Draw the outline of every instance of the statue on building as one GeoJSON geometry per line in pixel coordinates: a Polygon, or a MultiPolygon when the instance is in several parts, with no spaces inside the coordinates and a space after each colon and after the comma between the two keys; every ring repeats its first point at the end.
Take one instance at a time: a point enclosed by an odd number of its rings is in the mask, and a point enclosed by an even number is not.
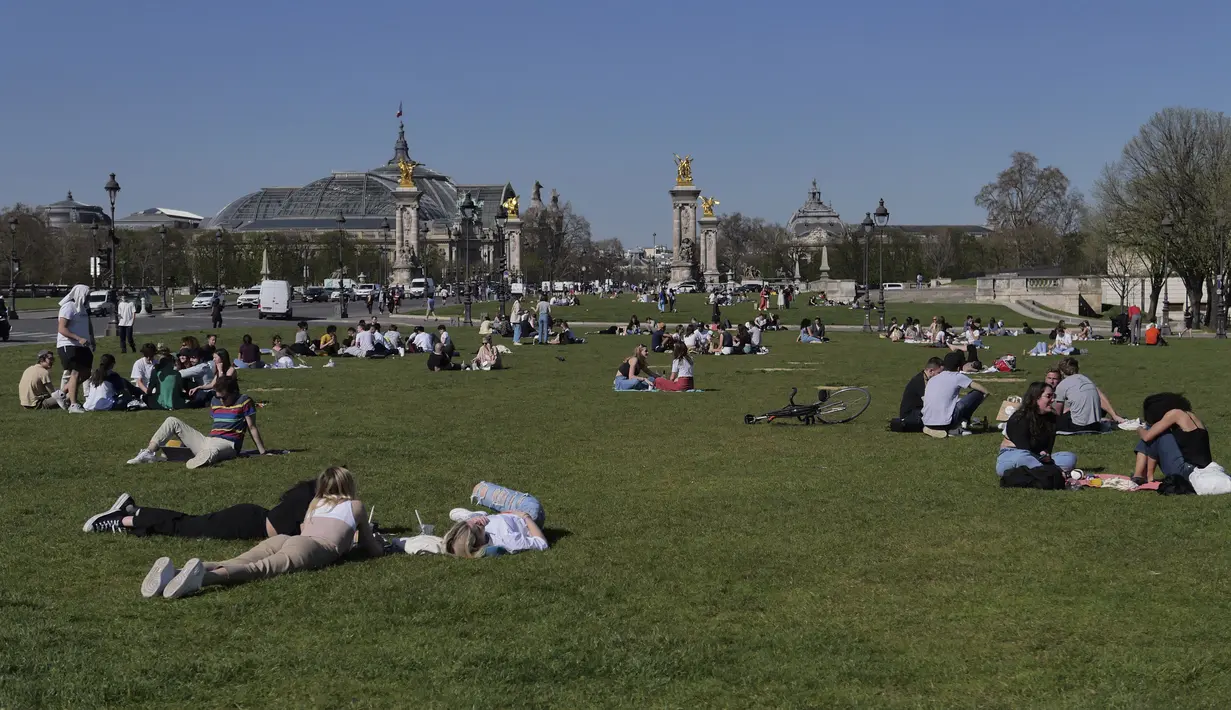
{"type": "Polygon", "coordinates": [[[560,208],[559,201],[559,194],[553,187],[551,194],[551,198],[550,205],[553,210],[557,210],[560,208]]]}
{"type": "Polygon", "coordinates": [[[532,202],[542,204],[541,195],[541,188],[543,187],[540,182],[536,180],[533,187],[532,202]]]}
{"type": "Polygon", "coordinates": [[[501,203],[505,210],[508,218],[512,219],[519,218],[519,197],[515,194],[514,194],[502,203],[501,203]]]}
{"type": "Polygon", "coordinates": [[[413,175],[414,168],[419,164],[414,161],[409,159],[398,159],[398,165],[400,176],[399,183],[399,187],[408,188],[414,188],[413,175]]]}
{"type": "Polygon", "coordinates": [[[759,279],[761,275],[760,271],[751,265],[744,265],[743,270],[743,275],[745,279],[759,279]]]}
{"type": "Polygon", "coordinates": [[[681,158],[678,154],[674,154],[675,160],[677,167],[677,185],[684,186],[693,184],[691,165],[691,156],[685,156],[681,158]]]}
{"type": "Polygon", "coordinates": [[[703,213],[703,217],[714,217],[713,208],[721,203],[718,200],[712,197],[706,197],[702,196],[701,198],[703,213]]]}
{"type": "Polygon", "coordinates": [[[692,240],[690,238],[686,238],[681,242],[680,249],[680,261],[684,263],[691,264],[693,263],[694,251],[692,240]]]}

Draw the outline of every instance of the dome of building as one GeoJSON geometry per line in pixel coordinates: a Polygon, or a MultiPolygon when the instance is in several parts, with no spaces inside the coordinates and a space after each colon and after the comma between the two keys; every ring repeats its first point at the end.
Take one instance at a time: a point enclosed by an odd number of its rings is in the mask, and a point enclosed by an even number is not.
{"type": "Polygon", "coordinates": [[[815,180],[813,180],[811,189],[805,202],[793,215],[786,225],[791,233],[799,240],[819,245],[840,234],[845,230],[845,226],[837,212],[823,201],[815,180]]]}
{"type": "Polygon", "coordinates": [[[73,224],[90,225],[97,223],[104,227],[110,224],[110,218],[106,212],[101,206],[84,204],[75,200],[70,190],[65,200],[55,202],[41,208],[49,226],[53,228],[62,228],[73,224]]]}
{"type": "MultiPolygon", "coordinates": [[[[217,213],[205,227],[236,231],[313,230],[336,229],[339,212],[346,217],[346,229],[378,229],[385,220],[393,222],[395,215],[393,192],[400,178],[399,161],[410,159],[403,128],[399,128],[393,157],[383,165],[364,172],[337,172],[297,188],[277,187],[265,188],[236,199],[217,213]]],[[[417,165],[413,172],[415,185],[420,191],[419,215],[424,224],[439,220],[451,221],[456,213],[458,187],[446,176],[423,165],[417,165]]]]}

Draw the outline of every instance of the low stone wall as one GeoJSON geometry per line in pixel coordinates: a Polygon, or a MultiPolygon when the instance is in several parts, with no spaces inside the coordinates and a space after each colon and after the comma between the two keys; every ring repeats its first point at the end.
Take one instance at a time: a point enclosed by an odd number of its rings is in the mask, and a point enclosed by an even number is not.
{"type": "Polygon", "coordinates": [[[852,280],[818,279],[808,282],[805,287],[805,291],[813,293],[824,293],[827,299],[845,302],[853,301],[856,293],[856,282],[852,280]]]}
{"type": "Polygon", "coordinates": [[[1033,301],[1050,308],[1073,314],[1079,313],[1079,299],[1083,297],[1095,311],[1101,311],[1103,299],[1103,285],[1100,277],[1049,277],[989,276],[976,279],[975,301],[1009,303],[1019,301],[1033,301]]]}

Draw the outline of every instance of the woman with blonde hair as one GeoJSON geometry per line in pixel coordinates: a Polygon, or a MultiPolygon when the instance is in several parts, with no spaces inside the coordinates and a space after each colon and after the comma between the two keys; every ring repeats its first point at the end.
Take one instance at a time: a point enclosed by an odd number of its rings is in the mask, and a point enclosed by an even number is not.
{"type": "Polygon", "coordinates": [[[614,389],[618,391],[648,389],[653,381],[654,374],[649,369],[647,361],[648,349],[643,343],[637,345],[632,356],[625,359],[618,368],[613,384],[614,389]]]}
{"type": "Polygon", "coordinates": [[[476,356],[473,360],[471,365],[471,369],[478,370],[485,370],[500,369],[502,365],[500,354],[492,343],[492,336],[489,334],[483,336],[481,345],[476,356]]]}
{"type": "Polygon", "coordinates": [[[478,505],[501,512],[493,515],[483,512],[458,508],[451,510],[449,516],[455,523],[442,539],[446,553],[459,557],[472,558],[514,553],[526,550],[544,551],[549,547],[541,528],[545,520],[545,513],[539,501],[532,495],[488,482],[482,481],[474,487],[471,498],[478,505]]]}
{"type": "Polygon", "coordinates": [[[161,593],[165,598],[177,598],[194,594],[204,586],[239,583],[259,579],[266,579],[289,573],[324,568],[350,551],[356,540],[367,555],[375,557],[383,553],[383,544],[372,532],[363,502],[357,499],[357,488],[352,473],[346,468],[334,466],[327,469],[317,477],[315,493],[297,535],[278,534],[265,540],[249,551],[237,557],[220,562],[203,562],[197,558],[190,559],[183,568],[177,571],[169,557],[158,558],[141,585],[142,596],[149,598],[161,593]]]}

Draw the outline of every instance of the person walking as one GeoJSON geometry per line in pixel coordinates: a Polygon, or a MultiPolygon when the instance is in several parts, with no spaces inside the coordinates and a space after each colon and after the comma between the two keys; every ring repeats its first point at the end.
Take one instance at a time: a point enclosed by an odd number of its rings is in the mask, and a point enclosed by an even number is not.
{"type": "Polygon", "coordinates": [[[126,353],[130,347],[133,352],[137,351],[133,338],[133,329],[135,321],[136,310],[128,292],[124,291],[120,295],[120,301],[117,307],[118,335],[121,353],[126,353]]]}
{"type": "Polygon", "coordinates": [[[427,295],[426,304],[426,311],[425,318],[437,318],[434,310],[435,306],[435,293],[430,291],[427,295]]]}
{"type": "Polygon", "coordinates": [[[211,309],[211,319],[213,329],[221,328],[223,323],[222,312],[223,306],[221,298],[216,294],[212,302],[211,309]]]}

